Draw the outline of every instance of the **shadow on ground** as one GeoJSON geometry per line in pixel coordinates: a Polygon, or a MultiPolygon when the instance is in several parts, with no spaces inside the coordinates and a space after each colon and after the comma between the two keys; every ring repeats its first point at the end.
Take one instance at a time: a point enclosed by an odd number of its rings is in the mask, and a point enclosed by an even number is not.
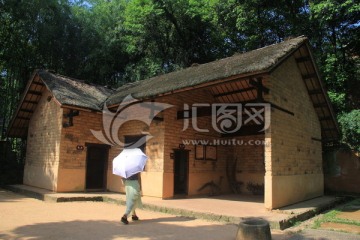
{"type": "Polygon", "coordinates": [[[194,220],[182,217],[167,217],[154,219],[144,220],[137,222],[132,222],[128,225],[124,225],[119,222],[109,221],[81,221],[53,222],[45,223],[23,226],[16,229],[6,235],[0,234],[0,239],[20,239],[24,238],[29,239],[87,239],[100,239],[104,240],[117,239],[149,239],[153,240],[178,239],[194,239],[198,240],[200,235],[204,239],[234,239],[236,231],[236,226],[213,225],[209,226],[185,226],[184,222],[189,222],[194,220]],[[224,235],[224,227],[228,228],[227,235],[224,235]]]}

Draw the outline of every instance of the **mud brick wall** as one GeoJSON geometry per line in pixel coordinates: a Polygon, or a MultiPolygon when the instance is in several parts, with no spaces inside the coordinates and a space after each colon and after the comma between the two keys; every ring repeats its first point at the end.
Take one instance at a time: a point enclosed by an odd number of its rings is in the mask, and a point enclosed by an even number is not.
{"type": "Polygon", "coordinates": [[[265,207],[272,208],[287,205],[296,202],[322,195],[323,191],[322,156],[321,142],[313,139],[321,139],[321,130],[319,121],[297,66],[294,58],[290,57],[266,79],[265,83],[270,89],[270,94],[266,96],[269,101],[284,109],[293,113],[293,115],[277,109],[272,108],[271,117],[271,127],[266,131],[265,140],[272,144],[265,147],[265,163],[266,175],[265,207]]]}
{"type": "MultiPolygon", "coordinates": [[[[86,183],[86,162],[87,150],[86,143],[105,144],[95,138],[91,131],[92,130],[98,131],[102,130],[102,115],[98,113],[83,110],[79,110],[78,116],[73,116],[73,126],[66,127],[62,127],[60,150],[60,161],[58,183],[58,192],[84,191],[86,183]],[[77,149],[77,146],[82,146],[84,149],[77,149]]],[[[64,116],[61,125],[68,123],[69,119],[64,116]]],[[[62,113],[66,114],[70,113],[71,109],[64,108],[62,113]]]]}
{"type": "Polygon", "coordinates": [[[63,111],[52,97],[50,101],[46,100],[51,97],[51,93],[47,90],[42,92],[42,96],[35,111],[34,112],[30,121],[29,126],[24,174],[24,184],[41,188],[52,190],[56,190],[57,186],[57,182],[60,152],[61,129],[62,117],[63,111]]]}
{"type": "Polygon", "coordinates": [[[228,153],[232,151],[233,145],[217,145],[217,141],[221,139],[221,135],[212,128],[212,116],[196,117],[196,126],[200,129],[209,132],[202,132],[195,129],[191,118],[187,119],[177,119],[177,111],[183,111],[185,102],[190,108],[190,112],[193,104],[206,103],[211,103],[215,101],[208,89],[198,89],[167,96],[157,100],[160,101],[173,104],[175,106],[169,109],[164,112],[165,124],[164,166],[164,197],[170,197],[173,195],[174,161],[170,157],[174,150],[179,148],[179,144],[185,144],[185,150],[189,150],[188,172],[189,176],[188,195],[207,194],[211,189],[206,189],[203,191],[197,191],[206,183],[212,181],[218,185],[220,182],[220,178],[222,178],[221,185],[221,192],[225,193],[230,191],[226,176],[226,161],[234,155],[228,153]],[[216,146],[217,157],[216,161],[208,160],[198,160],[195,155],[196,147],[193,141],[204,141],[216,146]],[[187,123],[188,127],[184,129],[187,123]]]}
{"type": "MultiPolygon", "coordinates": [[[[99,131],[97,130],[102,130],[102,115],[94,112],[80,110],[79,115],[73,117],[73,126],[63,128],[61,138],[61,155],[60,168],[65,169],[84,169],[86,164],[86,148],[83,150],[78,150],[76,146],[85,146],[86,143],[93,143],[104,144],[95,138],[91,131],[92,130],[99,131]]],[[[68,114],[70,111],[70,109],[64,109],[64,114],[68,114]]],[[[62,123],[67,123],[69,119],[64,118],[62,123]]]]}
{"type": "Polygon", "coordinates": [[[265,161],[264,150],[266,144],[263,133],[258,135],[246,136],[237,137],[235,142],[238,144],[234,146],[233,152],[234,156],[233,158],[237,160],[237,166],[236,173],[237,181],[241,181],[243,183],[240,189],[242,193],[253,193],[248,190],[247,185],[250,184],[264,185],[265,165],[265,161]]]}

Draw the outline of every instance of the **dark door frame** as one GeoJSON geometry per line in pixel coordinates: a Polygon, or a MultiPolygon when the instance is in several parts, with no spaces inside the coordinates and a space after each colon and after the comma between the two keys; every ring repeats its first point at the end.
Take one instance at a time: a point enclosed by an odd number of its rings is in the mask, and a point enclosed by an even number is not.
{"type": "Polygon", "coordinates": [[[91,191],[102,190],[106,190],[107,182],[107,174],[108,164],[109,150],[111,147],[110,145],[93,143],[85,143],[86,149],[85,175],[85,191],[91,191]],[[102,148],[104,151],[105,149],[104,164],[103,181],[102,188],[98,189],[88,189],[87,182],[87,174],[88,168],[87,170],[88,164],[88,158],[89,156],[88,149],[93,147],[102,148]]]}
{"type": "MultiPolygon", "coordinates": [[[[174,196],[178,195],[182,195],[183,194],[188,195],[189,185],[189,154],[190,150],[180,149],[173,149],[174,155],[173,163],[174,171],[174,196]],[[176,160],[177,153],[181,153],[185,154],[186,158],[185,169],[186,167],[186,183],[185,188],[183,193],[180,193],[176,192],[176,185],[175,187],[176,181],[176,171],[176,164],[177,158],[176,160]]],[[[177,160],[180,161],[182,160],[177,160]]]]}

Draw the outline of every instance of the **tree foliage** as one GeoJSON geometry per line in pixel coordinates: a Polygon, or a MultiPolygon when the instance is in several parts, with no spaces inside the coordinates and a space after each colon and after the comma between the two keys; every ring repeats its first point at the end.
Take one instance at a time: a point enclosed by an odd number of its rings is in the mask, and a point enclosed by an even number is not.
{"type": "Polygon", "coordinates": [[[358,91],[355,89],[359,87],[359,64],[360,48],[359,44],[360,4],[358,1],[346,0],[333,0],[319,1],[311,1],[310,7],[311,13],[311,20],[318,30],[315,36],[318,42],[317,49],[317,55],[320,60],[320,68],[328,88],[331,93],[330,95],[335,107],[338,112],[348,111],[354,108],[360,108],[358,91]]]}
{"type": "Polygon", "coordinates": [[[281,41],[290,36],[306,35],[310,39],[319,68],[338,116],[345,116],[353,110],[360,108],[359,84],[360,62],[360,33],[359,29],[360,4],[358,0],[280,0],[272,1],[250,0],[116,0],[0,0],[0,80],[1,104],[0,109],[3,126],[7,125],[26,83],[34,69],[39,68],[51,69],[62,74],[100,84],[116,87],[127,82],[136,81],[190,66],[195,63],[204,63],[261,47],[281,41]]]}
{"type": "Polygon", "coordinates": [[[340,124],[343,132],[343,136],[342,141],[349,144],[351,148],[359,152],[360,152],[360,110],[356,109],[358,110],[353,110],[340,116],[339,121],[340,124]]]}

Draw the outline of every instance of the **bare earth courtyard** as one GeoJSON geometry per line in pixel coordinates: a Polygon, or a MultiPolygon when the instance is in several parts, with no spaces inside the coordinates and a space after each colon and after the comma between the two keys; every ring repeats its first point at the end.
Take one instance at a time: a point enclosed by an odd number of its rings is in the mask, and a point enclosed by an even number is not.
{"type": "MultiPolygon", "coordinates": [[[[8,240],[11,239],[142,239],[157,239],[235,239],[237,226],[233,224],[225,224],[190,218],[183,217],[151,211],[139,210],[138,213],[142,220],[138,222],[131,222],[126,226],[121,224],[119,219],[124,210],[125,206],[101,202],[72,202],[56,203],[46,202],[14,193],[9,191],[0,189],[0,239],[8,240]]],[[[307,229],[301,232],[296,233],[297,228],[283,231],[277,230],[272,230],[272,238],[276,240],[283,240],[288,239],[295,240],[300,239],[360,239],[360,235],[342,233],[330,231],[307,229]]]]}
{"type": "Polygon", "coordinates": [[[139,222],[132,222],[128,225],[122,225],[119,220],[121,215],[125,210],[124,206],[120,206],[113,204],[98,202],[79,202],[57,203],[49,203],[15,194],[7,191],[0,191],[0,215],[1,219],[0,228],[0,239],[113,239],[233,239],[236,232],[236,226],[232,225],[225,225],[217,223],[191,219],[153,212],[139,210],[138,214],[141,219],[139,222]]]}

